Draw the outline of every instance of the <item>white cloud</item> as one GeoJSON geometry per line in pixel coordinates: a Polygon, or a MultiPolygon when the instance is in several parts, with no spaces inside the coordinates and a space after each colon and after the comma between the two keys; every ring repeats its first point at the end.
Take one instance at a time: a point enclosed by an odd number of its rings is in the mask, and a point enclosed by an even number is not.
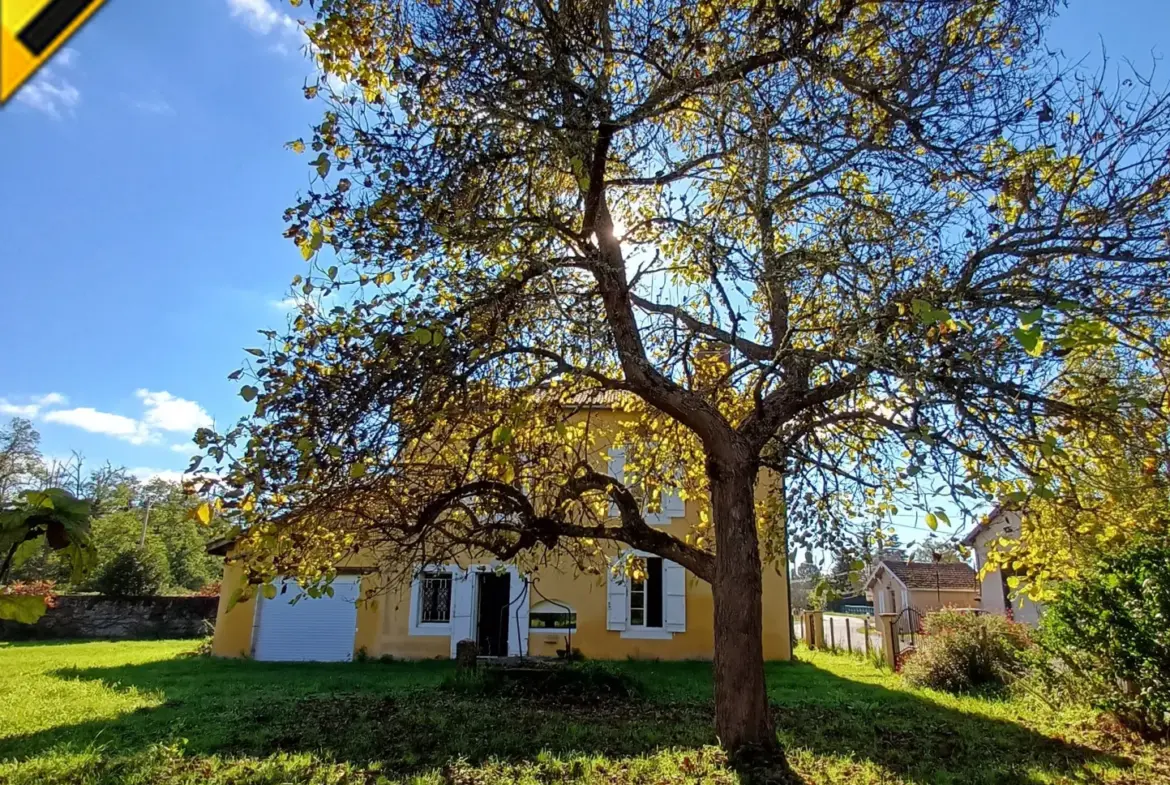
{"type": "Polygon", "coordinates": [[[33,79],[22,86],[16,93],[16,100],[21,103],[59,120],[64,114],[72,114],[72,110],[80,101],[80,91],[67,79],[51,68],[45,66],[33,79]]]}
{"type": "Polygon", "coordinates": [[[159,97],[141,98],[133,98],[127,97],[127,101],[133,109],[144,114],[149,114],[163,116],[172,116],[176,113],[174,109],[166,100],[159,97]]]}
{"type": "Polygon", "coordinates": [[[41,68],[34,78],[24,84],[16,93],[16,101],[59,120],[65,114],[72,114],[72,110],[80,101],[80,91],[67,77],[61,74],[62,69],[68,70],[74,66],[79,56],[77,50],[67,47],[57,52],[48,65],[41,68]]]}
{"type": "Polygon", "coordinates": [[[173,444],[168,448],[172,451],[187,456],[191,456],[199,452],[199,448],[192,442],[185,442],[173,444]]]}
{"type": "Polygon", "coordinates": [[[192,433],[199,428],[213,426],[213,420],[206,410],[194,401],[177,397],[165,391],[154,392],[144,389],[138,389],[135,394],[145,403],[146,411],[143,419],[148,426],[167,431],[192,433]]]}
{"type": "Polygon", "coordinates": [[[29,404],[21,405],[12,403],[6,399],[0,397],[0,415],[23,418],[28,419],[36,416],[39,411],[39,407],[34,404],[29,404]]]}
{"type": "MultiPolygon", "coordinates": [[[[71,426],[120,439],[135,445],[160,444],[164,432],[193,434],[199,428],[213,426],[213,421],[209,413],[195,401],[185,399],[164,391],[152,391],[144,388],[136,391],[136,395],[143,403],[143,412],[140,418],[102,411],[89,407],[78,407],[70,409],[56,409],[44,412],[42,419],[47,422],[71,426]]],[[[66,404],[67,398],[59,392],[33,397],[28,403],[16,403],[0,398],[0,413],[35,418],[46,408],[66,404]]],[[[192,444],[171,446],[172,451],[195,451],[192,444]]]]}
{"type": "Polygon", "coordinates": [[[77,50],[69,47],[65,47],[58,51],[53,57],[51,62],[56,65],[67,68],[72,67],[75,63],[79,55],[77,50]]]}
{"type": "Polygon", "coordinates": [[[28,403],[19,404],[13,402],[6,398],[0,398],[0,415],[20,417],[31,419],[37,416],[43,408],[66,403],[68,398],[59,393],[53,392],[43,395],[30,397],[28,403]]]}
{"type": "Polygon", "coordinates": [[[299,34],[299,27],[294,19],[276,8],[267,0],[226,0],[232,17],[240,19],[254,32],[261,35],[267,35],[275,31],[287,34],[299,34]]]}
{"type": "Polygon", "coordinates": [[[126,416],[99,411],[90,407],[81,407],[72,409],[50,411],[44,415],[44,421],[77,427],[90,432],[112,436],[136,445],[142,445],[157,441],[157,437],[145,423],[126,416]]]}
{"type": "Polygon", "coordinates": [[[320,310],[321,304],[314,300],[303,296],[292,296],[279,300],[270,300],[269,304],[273,309],[284,312],[299,310],[304,307],[308,307],[312,313],[320,310]]]}
{"type": "Polygon", "coordinates": [[[184,473],[177,470],[152,468],[150,467],[136,467],[128,470],[129,473],[141,480],[148,481],[155,479],[160,479],[169,482],[176,483],[180,483],[187,477],[184,473]]]}

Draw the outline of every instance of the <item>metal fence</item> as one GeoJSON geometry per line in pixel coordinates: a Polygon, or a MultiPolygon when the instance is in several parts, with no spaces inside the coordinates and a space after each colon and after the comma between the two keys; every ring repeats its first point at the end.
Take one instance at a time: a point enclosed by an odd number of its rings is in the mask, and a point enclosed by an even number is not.
{"type": "MultiPolygon", "coordinates": [[[[822,627],[820,639],[824,648],[833,651],[845,651],[870,656],[879,656],[882,651],[881,633],[874,621],[867,617],[843,616],[824,614],[822,620],[822,627]]],[[[798,616],[793,620],[797,639],[805,639],[804,623],[802,617],[798,616]]]]}

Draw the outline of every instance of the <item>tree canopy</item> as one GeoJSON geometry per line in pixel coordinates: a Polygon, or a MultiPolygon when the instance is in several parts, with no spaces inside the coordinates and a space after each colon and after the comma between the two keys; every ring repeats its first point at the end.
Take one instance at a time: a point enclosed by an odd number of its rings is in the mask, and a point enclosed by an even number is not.
{"type": "Polygon", "coordinates": [[[586,564],[615,540],[671,558],[714,585],[717,695],[724,695],[736,664],[740,701],[716,700],[720,735],[731,748],[769,739],[759,649],[759,559],[783,552],[782,523],[796,545],[824,544],[909,509],[932,529],[949,522],[938,495],[966,510],[1009,495],[1051,494],[1050,454],[1068,440],[1054,422],[1106,426],[1152,403],[1116,376],[1082,399],[1058,393],[1077,354],[1107,343],[1126,368],[1152,364],[1167,345],[1170,104],[1150,82],[1068,69],[1041,46],[1050,0],[952,0],[947,2],[586,0],[320,0],[307,30],[314,54],[331,79],[305,88],[329,104],[310,137],[288,145],[312,153],[313,184],[287,212],[287,235],[312,266],[293,283],[308,300],[285,333],[254,349],[241,395],[257,409],[236,428],[198,438],[225,471],[226,499],[253,523],[240,545],[257,582],[286,570],[321,580],[344,553],[373,546],[400,578],[418,561],[480,548],[513,560],[559,550],[586,564]],[[597,395],[611,396],[623,410],[629,486],[652,500],[673,489],[710,511],[710,529],[677,539],[647,526],[635,493],[598,463],[604,440],[572,414],[597,395]],[[759,506],[750,497],[761,468],[779,479],[759,506]]]}

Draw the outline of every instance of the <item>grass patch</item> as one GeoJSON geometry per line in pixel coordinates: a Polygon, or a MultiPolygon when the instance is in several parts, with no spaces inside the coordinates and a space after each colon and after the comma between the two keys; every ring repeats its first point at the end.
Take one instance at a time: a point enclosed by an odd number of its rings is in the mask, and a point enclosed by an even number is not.
{"type": "Polygon", "coordinates": [[[564,663],[534,663],[521,666],[484,668],[469,672],[456,671],[447,675],[440,684],[440,690],[455,695],[480,698],[504,697],[546,701],[571,707],[623,701],[646,696],[643,682],[619,664],[599,661],[564,663]]]}
{"type": "MultiPolygon", "coordinates": [[[[0,782],[14,785],[148,783],[199,785],[306,783],[337,785],[489,785],[552,783],[623,785],[740,782],[715,745],[712,723],[710,666],[705,663],[580,663],[542,684],[514,676],[493,685],[490,676],[459,685],[451,662],[320,664],[271,664],[185,656],[195,643],[147,642],[0,645],[0,782]]],[[[1170,750],[1143,744],[1084,709],[1053,710],[1025,698],[959,697],[905,687],[900,678],[853,657],[801,651],[799,662],[767,666],[777,728],[796,772],[806,783],[1170,783],[1170,750]]]]}

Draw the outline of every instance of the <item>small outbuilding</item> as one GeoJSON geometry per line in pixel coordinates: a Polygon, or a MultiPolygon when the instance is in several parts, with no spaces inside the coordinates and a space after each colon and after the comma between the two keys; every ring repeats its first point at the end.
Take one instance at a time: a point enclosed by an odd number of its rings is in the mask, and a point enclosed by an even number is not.
{"type": "Polygon", "coordinates": [[[873,601],[875,613],[899,613],[908,607],[923,613],[948,607],[969,609],[980,607],[980,592],[975,569],[964,563],[911,562],[889,559],[879,559],[874,565],[865,587],[867,597],[873,601]]]}

